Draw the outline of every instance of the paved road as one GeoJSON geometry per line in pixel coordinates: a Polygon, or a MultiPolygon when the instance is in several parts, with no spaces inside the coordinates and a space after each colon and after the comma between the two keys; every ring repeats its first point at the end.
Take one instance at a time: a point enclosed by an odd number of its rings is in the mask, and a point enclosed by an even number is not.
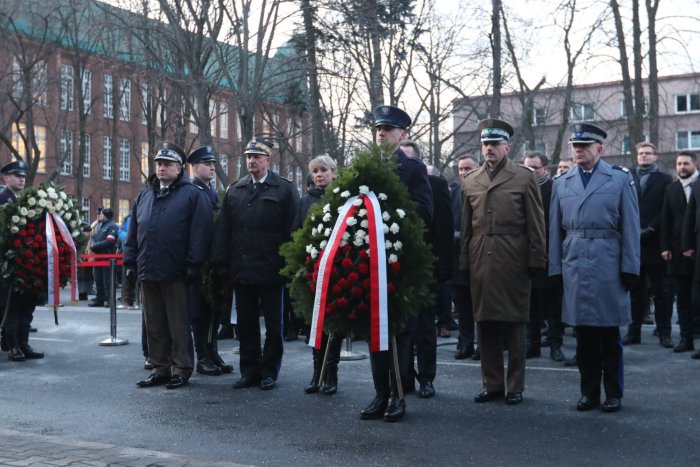
{"type": "MultiPolygon", "coordinates": [[[[119,311],[118,333],[131,343],[116,348],[96,345],[109,334],[108,310],[68,306],[60,310],[60,326],[54,326],[51,312],[38,307],[35,322],[40,332],[31,335],[31,345],[46,352],[46,359],[19,363],[10,362],[0,353],[0,465],[439,465],[700,465],[700,450],[696,443],[700,405],[700,362],[661,348],[651,334],[651,326],[644,329],[643,344],[625,350],[626,392],[621,413],[578,413],[574,408],[578,395],[578,372],[544,358],[528,360],[525,402],[512,408],[500,402],[476,405],[471,398],[481,390],[478,362],[453,360],[454,345],[442,345],[438,349],[437,397],[427,400],[407,395],[408,416],[401,424],[359,420],[358,413],[373,396],[368,360],[341,363],[339,392],[335,396],[307,395],[302,392],[311,374],[310,350],[301,340],[287,344],[278,386],[272,391],[230,389],[239,374],[210,377],[194,375],[189,386],[178,390],[136,388],[135,382],[146,376],[140,349],[140,311],[119,311]]],[[[235,341],[222,341],[222,355],[237,366],[237,356],[232,353],[235,341]]],[[[564,351],[573,354],[574,339],[567,336],[564,351]]],[[[368,350],[363,343],[355,343],[355,350],[368,350]]],[[[441,344],[453,341],[439,338],[441,344]]]]}

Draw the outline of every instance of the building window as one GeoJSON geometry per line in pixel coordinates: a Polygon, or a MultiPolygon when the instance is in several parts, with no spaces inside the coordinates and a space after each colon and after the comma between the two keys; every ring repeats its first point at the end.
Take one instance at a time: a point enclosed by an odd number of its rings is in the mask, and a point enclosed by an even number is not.
{"type": "Polygon", "coordinates": [[[240,117],[238,113],[236,113],[236,136],[238,141],[240,141],[242,138],[242,133],[241,122],[240,117]]]}
{"type": "Polygon", "coordinates": [[[696,112],[700,110],[700,94],[689,94],[685,95],[679,95],[675,96],[676,108],[676,113],[696,112]]]}
{"type": "Polygon", "coordinates": [[[212,137],[216,137],[216,126],[218,118],[216,112],[217,107],[215,100],[209,100],[209,113],[210,129],[210,133],[212,137]]]}
{"type": "MultiPolygon", "coordinates": [[[[33,152],[33,158],[39,157],[37,169],[38,173],[46,173],[46,162],[45,158],[47,139],[46,127],[38,125],[34,127],[34,136],[39,153],[33,152]]],[[[12,144],[19,154],[23,155],[25,158],[25,162],[27,159],[27,145],[25,144],[26,132],[26,127],[24,123],[16,123],[12,128],[12,144]]]]}
{"type": "Polygon", "coordinates": [[[120,138],[119,159],[119,181],[130,181],[130,142],[128,139],[120,138]]]}
{"type": "Polygon", "coordinates": [[[140,165],[142,183],[146,181],[149,175],[149,146],[147,142],[142,142],[141,144],[140,165]]]}
{"type": "Polygon", "coordinates": [[[594,107],[592,103],[576,103],[572,105],[570,115],[570,120],[573,122],[590,121],[594,120],[594,107]]]}
{"type": "Polygon", "coordinates": [[[301,168],[297,167],[295,171],[295,176],[296,186],[299,193],[301,193],[303,188],[303,179],[302,181],[303,176],[303,172],[301,168]]]}
{"type": "Polygon", "coordinates": [[[536,151],[545,154],[547,154],[546,142],[542,140],[538,140],[534,142],[527,141],[523,146],[523,154],[525,157],[528,153],[536,151]]]}
{"type": "Polygon", "coordinates": [[[73,67],[69,65],[61,65],[61,84],[60,105],[60,109],[63,110],[72,111],[74,106],[73,101],[74,84],[73,77],[73,67]]]}
{"type": "MultiPolygon", "coordinates": [[[[620,101],[620,116],[624,118],[628,117],[627,116],[627,113],[624,99],[620,101]]],[[[646,116],[648,111],[648,101],[646,98],[644,101],[644,111],[643,115],[646,116]]],[[[633,109],[637,110],[636,109],[636,103],[637,102],[633,101],[633,109]]]]}
{"type": "Polygon", "coordinates": [[[60,137],[60,159],[62,162],[60,174],[63,175],[71,175],[72,173],[73,152],[72,143],[72,131],[68,130],[61,130],[60,137]]]}
{"type": "Polygon", "coordinates": [[[303,150],[303,138],[301,132],[301,120],[296,120],[295,125],[295,130],[299,133],[295,136],[296,142],[295,148],[297,152],[302,152],[303,150]]]}
{"type": "Polygon", "coordinates": [[[83,136],[84,140],[84,144],[85,152],[84,156],[83,173],[84,178],[90,177],[91,169],[91,134],[84,134],[83,136]]]}
{"type": "Polygon", "coordinates": [[[237,156],[236,173],[236,177],[239,178],[242,176],[242,170],[244,157],[240,156],[238,158],[237,156]]]}
{"type": "Polygon", "coordinates": [[[103,116],[106,118],[113,118],[113,80],[111,75],[104,75],[103,90],[103,103],[104,107],[103,116]]]}
{"type": "MultiPolygon", "coordinates": [[[[25,71],[31,74],[31,91],[33,101],[45,107],[47,100],[47,66],[45,61],[39,61],[32,67],[25,71]]],[[[22,98],[24,94],[24,81],[25,73],[19,60],[15,57],[12,62],[11,79],[11,87],[13,96],[18,99],[22,98]]]]}
{"type": "Polygon", "coordinates": [[[84,111],[85,115],[89,115],[91,112],[92,97],[91,96],[91,71],[86,69],[83,70],[82,85],[83,101],[84,111]]]}
{"type": "Polygon", "coordinates": [[[534,108],[533,111],[533,123],[536,125],[544,125],[546,121],[546,113],[544,108],[534,108]]]}
{"type": "Polygon", "coordinates": [[[678,131],[676,138],[676,148],[679,150],[696,149],[700,149],[700,131],[678,131]]]}
{"type": "Polygon", "coordinates": [[[120,105],[119,109],[121,121],[130,121],[131,107],[131,85],[130,80],[126,79],[120,79],[120,105]]]}
{"type": "Polygon", "coordinates": [[[129,201],[128,199],[119,199],[118,202],[118,218],[116,221],[119,223],[124,222],[122,221],[128,216],[130,212],[129,201]]]}
{"type": "Polygon", "coordinates": [[[109,198],[102,198],[102,203],[101,207],[104,208],[110,208],[111,206],[111,199],[109,198]]]}
{"type": "Polygon", "coordinates": [[[90,211],[91,201],[89,197],[83,197],[81,200],[81,217],[82,221],[89,224],[90,222],[90,211]]]}
{"type": "MultiPolygon", "coordinates": [[[[220,154],[219,157],[219,164],[221,168],[222,172],[228,176],[228,174],[229,156],[225,154],[220,154]]],[[[221,184],[222,188],[223,186],[223,181],[221,184]]]]}
{"type": "Polygon", "coordinates": [[[229,126],[228,109],[228,105],[223,102],[220,104],[219,127],[219,134],[220,138],[227,139],[229,138],[229,131],[228,124],[229,126]]]}
{"type": "MultiPolygon", "coordinates": [[[[630,154],[631,152],[631,147],[630,142],[629,135],[625,135],[622,142],[622,146],[621,150],[622,154],[630,154]]],[[[641,134],[641,140],[639,141],[647,141],[647,138],[645,134],[641,134]]]]}
{"type": "Polygon", "coordinates": [[[103,179],[108,180],[112,180],[112,138],[104,136],[103,139],[103,179]]]}

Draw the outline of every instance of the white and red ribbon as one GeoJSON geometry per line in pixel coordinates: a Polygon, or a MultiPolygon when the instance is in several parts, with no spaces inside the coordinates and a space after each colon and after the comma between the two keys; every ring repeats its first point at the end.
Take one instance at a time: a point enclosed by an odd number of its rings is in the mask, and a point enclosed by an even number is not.
{"type": "Polygon", "coordinates": [[[47,212],[45,216],[45,221],[47,252],[48,295],[48,305],[58,305],[60,301],[59,288],[60,284],[59,253],[57,242],[55,235],[54,220],[53,216],[47,212]]]}
{"type": "Polygon", "coordinates": [[[374,352],[388,350],[389,346],[388,329],[388,313],[386,259],[384,245],[383,221],[378,199],[372,191],[365,195],[350,197],[341,208],[337,219],[321,258],[317,274],[316,287],[311,328],[309,339],[309,345],[318,349],[321,345],[331,271],[334,259],[341,244],[343,235],[348,227],[347,220],[355,215],[359,207],[353,204],[359,198],[367,208],[369,226],[368,230],[370,255],[370,350],[374,352]]]}
{"type": "Polygon", "coordinates": [[[71,301],[77,301],[77,249],[69,230],[64,221],[58,214],[52,213],[56,227],[58,227],[59,231],[64,242],[71,250],[70,268],[71,286],[71,301]]]}

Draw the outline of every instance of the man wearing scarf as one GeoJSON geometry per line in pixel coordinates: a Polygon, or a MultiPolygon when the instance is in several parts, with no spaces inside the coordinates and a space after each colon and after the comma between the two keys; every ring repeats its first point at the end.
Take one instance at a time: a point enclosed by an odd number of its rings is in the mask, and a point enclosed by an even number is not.
{"type": "Polygon", "coordinates": [[[665,265],[661,257],[659,232],[661,227],[661,215],[664,196],[667,187],[672,181],[670,175],[660,172],[657,165],[658,157],[657,148],[651,143],[643,142],[636,145],[638,165],[633,173],[638,192],[640,224],[641,266],[639,279],[630,291],[632,303],[632,322],[628,327],[628,331],[623,341],[624,345],[641,344],[641,326],[649,310],[649,283],[653,290],[656,326],[661,346],[672,349],[671,330],[672,300],[665,271],[665,265]]]}

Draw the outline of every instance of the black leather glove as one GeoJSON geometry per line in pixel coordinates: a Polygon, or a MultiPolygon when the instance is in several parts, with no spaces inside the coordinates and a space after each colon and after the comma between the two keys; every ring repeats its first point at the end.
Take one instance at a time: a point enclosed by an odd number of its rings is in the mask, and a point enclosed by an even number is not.
{"type": "Polygon", "coordinates": [[[631,290],[636,284],[639,279],[639,276],[634,274],[628,273],[620,273],[620,278],[623,286],[627,291],[631,290]]]}
{"type": "Polygon", "coordinates": [[[186,270],[185,281],[188,283],[193,284],[197,283],[200,279],[200,268],[195,266],[187,266],[186,270]]]}
{"type": "Polygon", "coordinates": [[[550,282],[552,286],[560,290],[563,288],[563,275],[559,274],[550,277],[550,282]]]}
{"type": "Polygon", "coordinates": [[[137,269],[129,267],[131,268],[127,268],[125,272],[125,275],[127,279],[131,280],[136,278],[136,270],[137,269]]]}

